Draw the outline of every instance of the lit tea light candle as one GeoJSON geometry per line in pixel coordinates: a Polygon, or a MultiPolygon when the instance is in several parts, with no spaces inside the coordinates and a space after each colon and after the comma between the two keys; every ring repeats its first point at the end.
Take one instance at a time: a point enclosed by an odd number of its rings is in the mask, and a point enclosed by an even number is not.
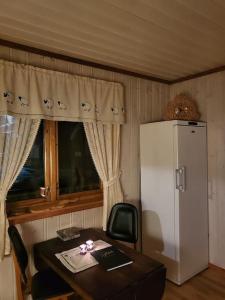
{"type": "Polygon", "coordinates": [[[80,244],[80,254],[84,255],[85,253],[86,255],[87,249],[87,245],[86,244],[82,244],[81,246],[80,244]]]}
{"type": "Polygon", "coordinates": [[[94,246],[94,244],[92,240],[88,240],[87,242],[86,240],[87,249],[88,251],[93,250],[94,246]]]}

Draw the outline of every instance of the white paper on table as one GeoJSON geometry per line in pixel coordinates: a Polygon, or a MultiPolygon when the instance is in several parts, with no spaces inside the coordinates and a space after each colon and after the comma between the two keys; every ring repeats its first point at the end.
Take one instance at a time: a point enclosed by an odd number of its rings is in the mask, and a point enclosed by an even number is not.
{"type": "Polygon", "coordinates": [[[78,247],[59,253],[55,254],[57,258],[61,261],[64,266],[72,272],[75,273],[82,271],[93,266],[97,265],[98,263],[95,259],[91,254],[92,251],[98,250],[106,248],[111,246],[111,245],[102,240],[96,240],[98,241],[94,241],[94,249],[91,251],[88,251],[85,255],[81,255],[80,252],[80,248],[78,247]]]}

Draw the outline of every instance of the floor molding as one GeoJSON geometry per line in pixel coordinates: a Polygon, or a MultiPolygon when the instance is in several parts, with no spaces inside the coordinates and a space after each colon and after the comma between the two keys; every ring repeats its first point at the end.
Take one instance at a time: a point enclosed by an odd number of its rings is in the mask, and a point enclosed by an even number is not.
{"type": "Polygon", "coordinates": [[[225,274],[225,269],[216,265],[215,265],[211,263],[209,263],[209,268],[224,272],[225,274]]]}

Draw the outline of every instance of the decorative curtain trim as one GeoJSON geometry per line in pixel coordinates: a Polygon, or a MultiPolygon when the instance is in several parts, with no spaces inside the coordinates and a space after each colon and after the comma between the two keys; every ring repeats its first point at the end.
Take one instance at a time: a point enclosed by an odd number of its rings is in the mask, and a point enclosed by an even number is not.
{"type": "Polygon", "coordinates": [[[124,123],[124,118],[123,87],[120,83],[110,82],[92,78],[79,76],[50,70],[43,69],[36,67],[0,60],[0,115],[10,115],[22,117],[27,117],[33,119],[45,119],[63,121],[89,122],[100,121],[104,123],[124,123]]]}
{"type": "Polygon", "coordinates": [[[119,202],[123,202],[123,196],[120,183],[120,175],[121,173],[119,168],[120,156],[120,124],[103,124],[99,122],[97,123],[84,123],[85,132],[92,157],[97,171],[99,176],[102,181],[103,187],[103,230],[106,230],[106,227],[109,214],[113,205],[119,202]]]}

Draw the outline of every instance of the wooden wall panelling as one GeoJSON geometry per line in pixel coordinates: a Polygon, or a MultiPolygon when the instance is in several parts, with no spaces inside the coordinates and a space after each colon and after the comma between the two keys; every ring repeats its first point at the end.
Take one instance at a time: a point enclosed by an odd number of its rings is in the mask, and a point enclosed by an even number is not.
{"type": "Polygon", "coordinates": [[[14,268],[13,262],[11,256],[7,256],[1,263],[0,261],[0,300],[17,300],[16,295],[16,290],[15,286],[16,284],[14,268]]]}
{"type": "Polygon", "coordinates": [[[125,85],[126,99],[127,100],[126,107],[126,124],[124,124],[122,128],[121,147],[121,162],[122,176],[121,178],[124,195],[124,200],[131,199],[137,199],[139,196],[138,190],[136,182],[137,182],[137,177],[138,167],[137,162],[138,154],[137,152],[138,150],[136,146],[137,140],[138,125],[136,119],[138,119],[138,113],[137,109],[139,100],[137,93],[137,88],[135,80],[133,78],[125,85]]]}
{"type": "MultiPolygon", "coordinates": [[[[127,119],[125,124],[122,127],[121,152],[121,166],[122,172],[121,179],[125,200],[133,203],[137,206],[140,199],[140,191],[139,187],[140,175],[139,148],[139,124],[144,122],[157,121],[162,119],[162,112],[169,97],[169,86],[167,85],[121,74],[63,61],[42,56],[37,54],[33,54],[23,51],[0,46],[0,58],[21,63],[25,63],[45,68],[107,80],[114,80],[122,83],[125,88],[125,106],[127,119]]],[[[56,236],[56,230],[65,227],[73,225],[84,228],[87,227],[101,227],[102,221],[102,208],[96,208],[88,210],[73,213],[25,223],[18,227],[24,239],[29,252],[29,256],[31,260],[31,273],[35,273],[31,252],[32,244],[56,236]]],[[[0,300],[16,300],[16,295],[14,273],[13,265],[11,257],[7,257],[0,265],[0,300]]]]}
{"type": "Polygon", "coordinates": [[[59,228],[60,226],[60,216],[55,216],[57,217],[51,217],[46,219],[46,239],[50,239],[55,237],[56,235],[56,228],[59,228]]]}
{"type": "Polygon", "coordinates": [[[0,47],[0,58],[2,59],[9,60],[10,58],[10,48],[6,47],[0,47]]]}
{"type": "Polygon", "coordinates": [[[171,86],[170,91],[170,98],[181,92],[186,92],[196,99],[201,113],[202,114],[201,119],[207,122],[208,140],[208,192],[209,214],[209,238],[210,262],[218,266],[225,268],[225,238],[224,240],[225,227],[225,175],[225,103],[224,99],[225,95],[225,72],[220,72],[196,79],[191,80],[176,84],[171,86]]]}
{"type": "Polygon", "coordinates": [[[71,215],[70,213],[68,214],[60,215],[59,218],[59,229],[61,229],[66,228],[71,226],[71,215]]]}
{"type": "Polygon", "coordinates": [[[83,216],[83,212],[78,212],[80,211],[72,213],[72,222],[73,226],[79,227],[82,228],[83,226],[83,222],[84,218],[83,216]]]}

